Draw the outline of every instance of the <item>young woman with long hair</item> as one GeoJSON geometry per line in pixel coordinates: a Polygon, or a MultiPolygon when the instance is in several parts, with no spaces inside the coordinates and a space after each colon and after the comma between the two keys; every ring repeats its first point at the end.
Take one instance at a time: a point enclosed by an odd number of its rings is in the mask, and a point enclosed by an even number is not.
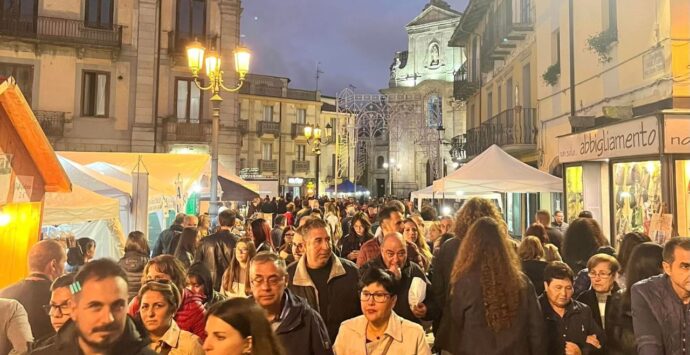
{"type": "Polygon", "coordinates": [[[223,274],[221,285],[221,293],[228,298],[243,297],[247,297],[250,293],[251,288],[250,284],[249,269],[249,263],[257,253],[257,251],[251,238],[247,237],[240,238],[236,245],[233,259],[223,274]]]}
{"type": "Polygon", "coordinates": [[[403,223],[403,235],[407,243],[411,243],[416,245],[420,253],[422,261],[422,265],[419,265],[425,270],[423,271],[428,272],[431,265],[432,253],[425,239],[423,234],[422,229],[419,225],[415,220],[411,218],[406,218],[403,223]]]}
{"type": "Polygon", "coordinates": [[[259,218],[253,220],[249,223],[248,234],[252,239],[256,248],[257,252],[265,251],[276,252],[276,249],[273,243],[271,236],[271,229],[267,221],[263,218],[259,218]]]}
{"type": "Polygon", "coordinates": [[[234,298],[219,303],[210,308],[207,315],[206,330],[209,335],[202,345],[206,355],[283,355],[284,352],[267,319],[264,310],[253,300],[241,298],[234,298]]]}
{"type": "Polygon", "coordinates": [[[182,233],[181,233],[179,242],[173,255],[184,265],[185,269],[188,269],[194,262],[194,257],[196,253],[197,240],[198,232],[196,228],[187,227],[183,229],[182,233]]]}
{"type": "Polygon", "coordinates": [[[489,217],[482,217],[473,224],[466,234],[456,259],[451,276],[451,315],[456,339],[453,354],[546,354],[543,340],[542,316],[532,284],[525,275],[521,273],[518,258],[509,240],[505,224],[500,220],[489,217]]]}

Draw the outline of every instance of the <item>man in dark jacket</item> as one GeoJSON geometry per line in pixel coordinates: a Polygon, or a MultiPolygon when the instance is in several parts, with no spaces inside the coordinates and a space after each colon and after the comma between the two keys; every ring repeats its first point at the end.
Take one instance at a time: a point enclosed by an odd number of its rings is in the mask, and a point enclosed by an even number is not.
{"type": "Polygon", "coordinates": [[[267,252],[261,252],[251,260],[250,269],[250,278],[252,285],[252,298],[266,311],[267,317],[287,354],[292,355],[332,355],[331,344],[325,324],[319,314],[302,298],[296,295],[287,288],[287,269],[284,262],[278,255],[267,252]]]}
{"type": "Polygon", "coordinates": [[[573,273],[569,266],[562,262],[552,262],[544,269],[545,291],[539,298],[545,323],[545,340],[548,344],[547,348],[550,355],[590,354],[594,351],[601,349],[604,342],[604,335],[602,330],[596,323],[588,306],[573,299],[573,273]]]}
{"type": "Polygon", "coordinates": [[[360,270],[361,276],[370,268],[374,267],[390,271],[399,283],[397,301],[394,307],[395,313],[404,318],[416,323],[421,323],[421,320],[432,320],[439,314],[439,310],[434,300],[431,292],[427,292],[425,300],[419,304],[410,304],[409,297],[409,292],[412,284],[412,280],[416,277],[425,282],[426,288],[430,290],[431,284],[425,275],[423,269],[415,263],[407,260],[406,243],[401,234],[397,233],[390,233],[385,235],[381,247],[381,254],[378,258],[370,260],[360,270]]]}
{"type": "Polygon", "coordinates": [[[540,210],[536,212],[535,218],[539,223],[543,225],[547,232],[549,242],[556,246],[560,251],[561,249],[564,237],[563,233],[558,229],[551,226],[551,216],[549,212],[545,210],[540,210]]]}
{"type": "Polygon", "coordinates": [[[688,304],[690,304],[690,273],[688,269],[690,265],[690,237],[674,237],[664,244],[662,265],[665,273],[640,281],[631,287],[631,302],[634,332],[637,344],[637,350],[639,355],[666,354],[686,354],[690,340],[690,328],[686,325],[688,317],[688,304]]]}
{"type": "Polygon", "coordinates": [[[0,298],[7,298],[17,300],[26,311],[34,339],[40,339],[55,334],[51,324],[50,318],[43,308],[49,304],[51,296],[50,286],[53,281],[63,274],[67,257],[63,247],[56,240],[43,240],[33,245],[28,254],[28,267],[30,274],[24,279],[1,290],[0,291],[0,298]]]}
{"type": "Polygon", "coordinates": [[[333,254],[331,247],[331,241],[328,235],[326,222],[320,219],[309,219],[301,228],[305,243],[305,252],[302,258],[288,267],[289,281],[289,288],[297,295],[305,298],[310,306],[319,312],[326,325],[331,343],[335,340],[341,323],[346,320],[361,314],[358,287],[359,277],[356,265],[348,260],[339,258],[333,254]]]}
{"type": "Polygon", "coordinates": [[[230,232],[235,223],[236,216],[234,212],[229,210],[225,210],[218,215],[219,231],[204,238],[198,249],[194,261],[203,263],[211,272],[212,276],[214,290],[219,291],[222,279],[222,275],[232,260],[234,255],[234,250],[238,239],[239,238],[230,232]]]}
{"type": "Polygon", "coordinates": [[[183,225],[184,219],[186,215],[182,213],[177,214],[173,223],[169,228],[162,231],[159,235],[157,240],[156,240],[151,253],[151,257],[155,257],[164,253],[169,254],[173,254],[170,250],[170,245],[176,234],[180,234],[184,228],[183,225]]]}
{"type": "Polygon", "coordinates": [[[115,354],[146,355],[152,355],[157,353],[148,348],[149,341],[139,333],[133,321],[127,314],[127,302],[128,296],[127,277],[123,270],[114,261],[107,259],[99,259],[86,264],[78,273],[75,278],[75,282],[70,288],[74,295],[74,304],[70,315],[72,319],[62,326],[54,338],[43,347],[35,349],[30,354],[39,355],[70,355],[102,353],[115,354]],[[99,307],[99,311],[95,312],[93,307],[99,307]]]}

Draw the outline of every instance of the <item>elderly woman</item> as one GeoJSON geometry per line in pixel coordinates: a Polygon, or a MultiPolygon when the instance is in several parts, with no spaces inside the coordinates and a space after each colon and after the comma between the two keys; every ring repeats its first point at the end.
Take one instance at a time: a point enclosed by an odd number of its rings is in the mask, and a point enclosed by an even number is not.
{"type": "Polygon", "coordinates": [[[195,335],[180,329],[173,317],[181,302],[180,292],[174,284],[168,281],[162,282],[152,281],[145,284],[139,292],[138,297],[141,301],[141,305],[139,311],[143,324],[146,329],[151,340],[149,347],[158,354],[181,355],[200,355],[204,354],[199,338],[195,335]]]}
{"type": "Polygon", "coordinates": [[[385,271],[378,268],[369,268],[363,275],[360,281],[360,302],[363,315],[348,320],[342,323],[337,337],[334,344],[334,353],[339,354],[407,354],[430,355],[431,351],[425,339],[425,334],[423,328],[417,324],[400,317],[392,310],[397,301],[398,286],[392,275],[385,271]]]}

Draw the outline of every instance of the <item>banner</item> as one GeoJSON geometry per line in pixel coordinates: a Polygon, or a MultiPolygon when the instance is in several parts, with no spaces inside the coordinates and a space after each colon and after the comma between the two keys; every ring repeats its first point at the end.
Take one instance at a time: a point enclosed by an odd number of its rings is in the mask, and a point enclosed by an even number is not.
{"type": "Polygon", "coordinates": [[[690,154],[690,116],[666,116],[664,122],[664,152],[671,154],[690,154]]]}

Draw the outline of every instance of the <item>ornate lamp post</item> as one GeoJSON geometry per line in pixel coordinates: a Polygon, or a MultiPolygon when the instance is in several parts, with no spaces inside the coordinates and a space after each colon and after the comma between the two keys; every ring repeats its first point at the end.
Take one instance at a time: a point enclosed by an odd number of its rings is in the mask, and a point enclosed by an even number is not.
{"type": "Polygon", "coordinates": [[[392,185],[393,187],[393,169],[394,169],[399,172],[402,167],[399,162],[396,165],[396,162],[394,158],[390,158],[390,162],[386,162],[383,164],[383,168],[388,170],[389,194],[389,196],[393,197],[392,185]]]}
{"type": "Polygon", "coordinates": [[[238,84],[233,88],[227,88],[223,82],[223,71],[221,68],[221,58],[218,52],[212,50],[205,54],[205,49],[199,41],[194,41],[186,48],[188,60],[188,66],[192,73],[196,86],[201,90],[211,92],[212,114],[211,167],[209,214],[212,220],[216,218],[218,213],[218,198],[217,194],[218,174],[218,154],[219,134],[220,104],[222,100],[220,93],[224,91],[227,92],[235,92],[240,89],[249,70],[251,55],[248,49],[241,47],[236,48],[234,52],[235,71],[239,74],[238,84]],[[209,81],[208,86],[203,86],[198,79],[200,71],[204,64],[209,81]]]}
{"type": "MultiPolygon", "coordinates": [[[[308,144],[313,146],[312,151],[316,156],[316,186],[315,197],[318,197],[319,190],[320,170],[320,158],[321,152],[322,134],[321,129],[317,124],[315,127],[310,125],[304,127],[304,136],[307,140],[308,144]]],[[[330,137],[332,127],[328,123],[325,128],[326,128],[326,135],[330,137]]]]}

